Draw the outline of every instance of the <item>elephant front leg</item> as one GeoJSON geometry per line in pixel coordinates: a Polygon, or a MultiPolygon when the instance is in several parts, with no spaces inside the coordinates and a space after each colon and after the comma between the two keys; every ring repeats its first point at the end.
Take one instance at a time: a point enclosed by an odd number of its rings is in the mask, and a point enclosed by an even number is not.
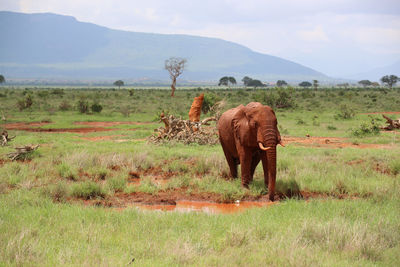
{"type": "Polygon", "coordinates": [[[242,178],[242,186],[246,188],[249,188],[249,184],[251,181],[251,169],[252,159],[252,155],[250,152],[244,151],[240,155],[241,174],[242,178]]]}
{"type": "Polygon", "coordinates": [[[253,154],[252,158],[251,167],[251,171],[250,176],[251,174],[250,181],[250,182],[253,181],[253,177],[254,177],[255,170],[257,166],[260,161],[260,155],[258,151],[257,152],[253,154]]]}
{"type": "Polygon", "coordinates": [[[262,159],[264,174],[264,180],[265,184],[268,188],[268,193],[270,201],[274,201],[275,192],[276,174],[276,147],[273,147],[262,155],[262,159]]]}

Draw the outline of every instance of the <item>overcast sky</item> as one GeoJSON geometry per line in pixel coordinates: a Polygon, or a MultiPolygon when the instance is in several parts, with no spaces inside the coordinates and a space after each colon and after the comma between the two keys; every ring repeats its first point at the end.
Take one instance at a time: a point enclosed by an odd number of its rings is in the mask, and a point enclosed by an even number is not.
{"type": "Polygon", "coordinates": [[[242,44],[256,51],[289,59],[332,76],[339,76],[361,72],[391,64],[400,60],[400,0],[250,0],[120,0],[0,0],[0,10],[4,10],[28,13],[47,12],[75,16],[79,21],[90,22],[115,29],[143,32],[186,34],[220,38],[242,44]]]}

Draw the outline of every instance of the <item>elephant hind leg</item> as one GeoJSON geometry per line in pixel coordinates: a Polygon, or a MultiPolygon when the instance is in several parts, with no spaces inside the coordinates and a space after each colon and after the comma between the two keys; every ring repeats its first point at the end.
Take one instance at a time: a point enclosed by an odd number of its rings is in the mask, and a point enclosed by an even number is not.
{"type": "Polygon", "coordinates": [[[238,176],[237,166],[238,164],[238,160],[233,157],[224,146],[222,142],[221,142],[224,153],[229,166],[230,172],[231,177],[233,178],[237,178],[238,176]]]}

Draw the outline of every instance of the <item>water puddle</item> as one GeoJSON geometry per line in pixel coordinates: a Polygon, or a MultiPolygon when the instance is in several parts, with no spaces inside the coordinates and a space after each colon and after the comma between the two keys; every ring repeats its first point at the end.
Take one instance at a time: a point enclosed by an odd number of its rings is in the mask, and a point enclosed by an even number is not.
{"type": "Polygon", "coordinates": [[[250,208],[254,208],[267,207],[275,204],[278,202],[252,202],[248,201],[232,203],[216,203],[196,201],[177,201],[175,205],[145,205],[141,204],[136,206],[142,210],[172,211],[181,212],[202,212],[210,214],[230,214],[244,211],[250,208]]]}

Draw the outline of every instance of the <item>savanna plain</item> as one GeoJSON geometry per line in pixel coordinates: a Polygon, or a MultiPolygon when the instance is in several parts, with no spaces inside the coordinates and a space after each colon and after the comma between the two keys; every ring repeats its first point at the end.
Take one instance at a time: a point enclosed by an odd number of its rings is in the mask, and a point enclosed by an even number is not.
{"type": "MultiPolygon", "coordinates": [[[[14,87],[1,86],[0,91],[0,128],[7,129],[9,136],[17,136],[5,146],[0,147],[0,266],[383,266],[400,266],[400,131],[381,131],[386,122],[381,113],[395,120],[400,117],[400,89],[375,88],[261,89],[239,88],[232,89],[180,88],[172,98],[169,90],[158,88],[98,88],[14,87]],[[156,128],[163,126],[159,119],[162,112],[186,119],[194,97],[205,92],[203,119],[238,105],[256,101],[274,107],[285,147],[278,146],[276,198],[272,205],[267,199],[261,163],[257,168],[250,189],[242,189],[239,179],[229,179],[228,168],[220,145],[183,144],[174,140],[155,144],[148,141],[156,128]],[[39,145],[37,149],[15,160],[7,156],[16,146],[39,145]],[[203,209],[178,208],[187,201],[202,203],[203,209]],[[229,210],[208,208],[206,203],[216,206],[228,203],[229,210]],[[209,108],[222,99],[219,111],[209,108]],[[246,203],[252,203],[252,208],[240,209],[246,203]]],[[[208,128],[212,130],[216,122],[211,122],[208,128]]]]}

